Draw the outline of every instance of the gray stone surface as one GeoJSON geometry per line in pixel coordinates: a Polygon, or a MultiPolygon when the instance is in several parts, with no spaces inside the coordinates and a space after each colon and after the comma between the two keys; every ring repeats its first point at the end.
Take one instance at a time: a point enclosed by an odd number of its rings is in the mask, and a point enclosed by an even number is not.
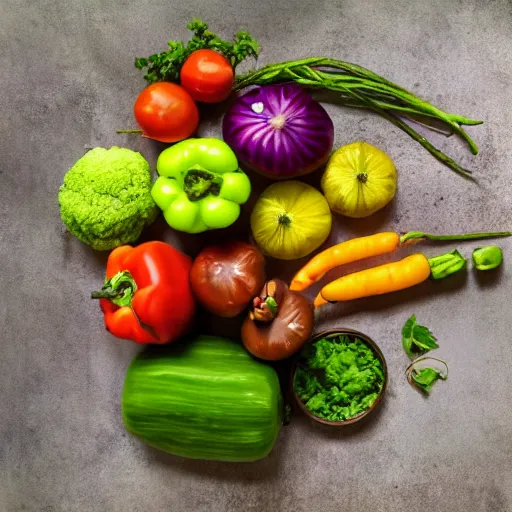
{"type": "MultiPolygon", "coordinates": [[[[413,90],[446,109],[486,120],[484,125],[470,130],[482,150],[476,158],[455,138],[434,137],[436,142],[477,173],[478,185],[459,179],[399,130],[373,115],[327,105],[336,127],[336,146],[362,138],[383,148],[395,161],[400,174],[398,196],[391,207],[367,220],[353,221],[337,217],[331,242],[384,229],[450,232],[511,228],[512,90],[512,7],[510,1],[305,0],[209,1],[0,0],[0,278],[2,293],[0,299],[0,511],[170,511],[174,512],[289,511],[440,511],[503,512],[512,510],[512,428],[510,324],[512,241],[502,241],[507,263],[498,274],[478,276],[471,268],[465,277],[420,286],[409,292],[345,307],[332,307],[319,318],[318,329],[342,325],[357,328],[374,337],[387,358],[392,381],[380,413],[363,428],[350,433],[322,431],[299,416],[283,431],[271,456],[254,464],[230,464],[187,460],[157,453],[124,432],[118,402],[127,365],[139,348],[105,333],[100,312],[87,295],[101,284],[106,258],[66,235],[60,222],[56,196],[64,174],[88,146],[123,145],[142,152],[153,163],[162,145],[135,137],[115,135],[116,128],[133,127],[132,104],[144,83],[132,59],[162,49],[168,39],[186,37],[185,23],[198,14],[225,36],[244,26],[263,43],[262,63],[314,55],[334,56],[364,65],[413,90]],[[450,377],[425,399],[408,386],[403,372],[408,362],[400,343],[401,324],[413,313],[436,334],[442,347],[437,351],[450,364],[450,377]]],[[[159,222],[144,236],[161,237],[194,254],[210,237],[175,236],[159,222]]],[[[213,110],[205,114],[200,134],[220,135],[218,119],[213,110]]],[[[237,322],[205,322],[205,330],[236,335],[237,322]]],[[[299,266],[283,268],[271,261],[269,271],[287,277],[299,266]]],[[[239,236],[247,236],[247,219],[237,224],[239,236]]],[[[434,254],[440,249],[425,245],[425,253],[434,254]]],[[[478,244],[463,245],[466,256],[478,244]]]]}

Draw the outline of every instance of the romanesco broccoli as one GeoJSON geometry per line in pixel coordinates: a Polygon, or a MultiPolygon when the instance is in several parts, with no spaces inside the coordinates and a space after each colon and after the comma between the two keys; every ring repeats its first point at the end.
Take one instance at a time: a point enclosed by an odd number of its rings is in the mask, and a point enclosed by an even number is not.
{"type": "Polygon", "coordinates": [[[137,241],[144,227],[155,220],[158,210],[151,196],[151,176],[149,164],[141,154],[125,148],[113,147],[109,149],[95,148],[86,153],[66,174],[58,195],[61,217],[68,230],[79,239],[96,250],[109,250],[121,245],[137,241]]]}

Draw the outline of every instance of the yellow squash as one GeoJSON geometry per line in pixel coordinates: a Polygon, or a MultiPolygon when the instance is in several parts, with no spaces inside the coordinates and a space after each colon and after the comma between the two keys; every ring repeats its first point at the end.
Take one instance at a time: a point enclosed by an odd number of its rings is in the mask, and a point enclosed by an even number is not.
{"type": "Polygon", "coordinates": [[[392,200],[395,194],[397,185],[397,173],[393,162],[388,155],[379,149],[365,142],[354,142],[339,149],[332,154],[322,177],[321,186],[331,209],[336,212],[349,217],[358,218],[366,217],[381,209],[392,200]]]}
{"type": "Polygon", "coordinates": [[[273,184],[266,189],[257,201],[251,216],[251,226],[254,238],[256,242],[264,253],[272,257],[285,260],[291,260],[301,258],[311,253],[323,243],[330,233],[332,218],[330,210],[326,200],[319,191],[307,184],[297,181],[286,181],[273,184]]]}

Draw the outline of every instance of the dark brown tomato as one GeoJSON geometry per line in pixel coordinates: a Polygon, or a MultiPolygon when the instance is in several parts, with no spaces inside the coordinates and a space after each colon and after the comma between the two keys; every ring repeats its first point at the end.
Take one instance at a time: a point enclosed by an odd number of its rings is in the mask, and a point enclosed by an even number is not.
{"type": "Polygon", "coordinates": [[[233,317],[243,312],[247,307],[249,303],[262,287],[265,281],[265,259],[257,248],[249,244],[237,240],[225,243],[207,247],[198,255],[192,266],[190,277],[193,293],[204,308],[210,312],[222,317],[233,317]]]}

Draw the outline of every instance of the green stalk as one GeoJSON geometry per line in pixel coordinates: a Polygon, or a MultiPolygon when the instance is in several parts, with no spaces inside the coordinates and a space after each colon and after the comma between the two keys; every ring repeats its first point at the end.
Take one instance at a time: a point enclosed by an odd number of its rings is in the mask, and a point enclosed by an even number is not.
{"type": "Polygon", "coordinates": [[[434,157],[459,174],[464,177],[471,179],[471,171],[463,168],[447,155],[443,153],[406,123],[391,113],[379,107],[372,99],[363,97],[353,91],[348,91],[348,93],[354,96],[354,98],[366,103],[370,109],[375,111],[404,131],[431,153],[434,157]]]}
{"type": "Polygon", "coordinates": [[[405,245],[414,241],[420,242],[425,240],[436,241],[449,241],[480,240],[511,236],[512,232],[508,231],[498,232],[479,232],[463,234],[449,235],[438,235],[430,234],[419,231],[412,231],[406,233],[400,237],[400,244],[405,245]]]}
{"type": "MultiPolygon", "coordinates": [[[[457,123],[452,120],[449,114],[443,112],[430,104],[411,95],[407,97],[402,93],[397,93],[397,97],[403,100],[405,104],[409,103],[415,106],[416,108],[407,107],[406,111],[410,113],[417,113],[434,118],[440,119],[452,128],[454,132],[460,135],[467,143],[471,150],[472,154],[478,154],[478,149],[475,143],[466,131],[457,123]]],[[[353,84],[344,86],[357,89],[366,89],[376,92],[374,91],[382,90],[391,93],[390,88],[381,85],[369,84],[353,84]]],[[[384,108],[403,111],[404,107],[387,103],[384,108]]]]}
{"type": "Polygon", "coordinates": [[[437,159],[445,165],[450,168],[463,177],[473,180],[471,176],[472,172],[469,170],[462,167],[450,157],[434,146],[433,144],[403,121],[395,116],[385,113],[387,114],[380,114],[405,132],[416,141],[419,143],[437,159]]]}
{"type": "Polygon", "coordinates": [[[137,284],[129,271],[121,271],[116,274],[105,282],[101,290],[90,293],[92,299],[106,299],[120,307],[131,306],[132,300],[134,295],[137,290],[137,284]]]}
{"type": "MultiPolygon", "coordinates": [[[[328,73],[324,72],[320,75],[316,74],[312,74],[309,68],[303,72],[310,76],[316,77],[317,80],[322,81],[324,87],[335,90],[337,86],[342,86],[344,90],[353,89],[365,96],[364,90],[371,91],[374,100],[380,96],[380,92],[389,101],[394,99],[402,101],[407,107],[390,103],[378,105],[382,108],[393,110],[407,111],[409,113],[422,115],[441,120],[466,141],[472,153],[477,154],[478,148],[472,139],[458,123],[453,120],[451,115],[444,112],[425,101],[406,91],[386,84],[377,83],[366,80],[351,80],[347,82],[342,75],[333,80],[328,73]]],[[[295,77],[298,77],[298,73],[294,72],[295,77]]]]}
{"type": "MultiPolygon", "coordinates": [[[[443,114],[455,122],[461,124],[473,125],[482,124],[483,121],[469,119],[463,116],[443,112],[427,102],[423,100],[404,88],[367,69],[357,65],[334,59],[322,58],[310,58],[296,61],[291,61],[279,64],[280,65],[271,64],[259,70],[261,72],[269,69],[276,70],[281,70],[287,68],[294,68],[305,66],[329,67],[329,68],[342,70],[344,73],[334,73],[331,71],[318,71],[318,80],[321,77],[326,80],[330,80],[334,81],[338,80],[347,81],[362,79],[366,80],[366,83],[372,84],[376,87],[380,86],[387,86],[388,90],[391,90],[394,96],[406,95],[409,99],[420,102],[425,106],[433,109],[439,114],[443,114]]],[[[244,76],[248,77],[253,73],[249,73],[244,76]]]]}

